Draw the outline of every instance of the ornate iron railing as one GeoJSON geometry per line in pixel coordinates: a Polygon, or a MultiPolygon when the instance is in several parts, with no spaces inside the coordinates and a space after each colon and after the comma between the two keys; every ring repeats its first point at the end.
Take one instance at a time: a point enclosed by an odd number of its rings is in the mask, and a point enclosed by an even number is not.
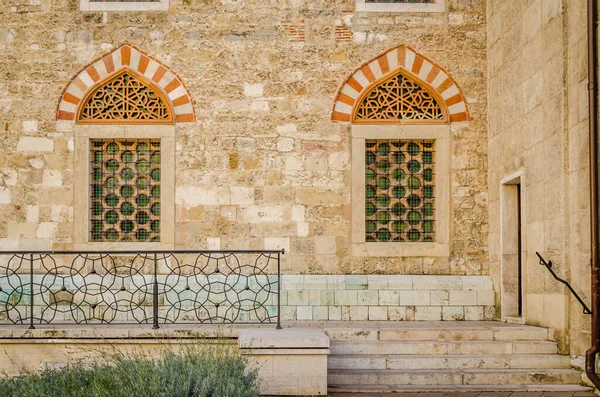
{"type": "Polygon", "coordinates": [[[281,279],[280,264],[283,251],[251,251],[124,251],[102,252],[80,251],[0,252],[0,324],[23,324],[32,329],[37,325],[52,324],[152,324],[155,329],[164,324],[225,323],[275,323],[281,328],[281,279]]]}
{"type": "Polygon", "coordinates": [[[567,281],[563,279],[558,277],[552,268],[552,261],[547,261],[543,258],[539,252],[536,252],[537,257],[538,255],[540,265],[542,265],[546,267],[554,278],[566,286],[573,295],[578,301],[582,305],[584,314],[592,314],[592,312],[584,302],[581,298],[567,281]]]}

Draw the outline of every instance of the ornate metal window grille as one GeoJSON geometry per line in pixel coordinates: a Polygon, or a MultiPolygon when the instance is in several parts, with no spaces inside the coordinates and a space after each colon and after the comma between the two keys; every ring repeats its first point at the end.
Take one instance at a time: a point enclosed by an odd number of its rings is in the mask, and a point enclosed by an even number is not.
{"type": "Polygon", "coordinates": [[[365,211],[366,221],[365,226],[367,242],[435,242],[435,200],[434,195],[435,175],[434,171],[435,155],[435,140],[367,140],[365,158],[366,167],[365,182],[365,211]]]}
{"type": "Polygon", "coordinates": [[[435,0],[365,0],[365,3],[435,3],[435,0]]]}
{"type": "Polygon", "coordinates": [[[446,117],[441,107],[433,94],[419,84],[400,73],[390,77],[372,88],[363,98],[356,111],[355,121],[397,122],[401,120],[409,120],[446,121],[446,117]]]}
{"type": "Polygon", "coordinates": [[[160,183],[161,163],[160,140],[138,140],[125,139],[121,140],[91,140],[91,176],[90,241],[95,242],[151,242],[160,241],[160,183]]]}
{"type": "Polygon", "coordinates": [[[112,123],[121,123],[125,121],[129,123],[173,123],[173,117],[166,100],[161,93],[155,90],[131,73],[124,71],[105,83],[96,88],[90,95],[86,97],[79,113],[78,121],[85,123],[97,122],[112,123]]]}

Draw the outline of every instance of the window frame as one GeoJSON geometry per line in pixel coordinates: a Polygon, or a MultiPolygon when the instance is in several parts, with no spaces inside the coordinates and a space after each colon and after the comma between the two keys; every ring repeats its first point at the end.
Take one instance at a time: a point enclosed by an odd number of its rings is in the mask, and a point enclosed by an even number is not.
{"type": "Polygon", "coordinates": [[[436,0],[436,3],[366,3],[365,0],[356,0],[355,11],[360,12],[375,12],[402,13],[423,12],[440,13],[446,11],[446,0],[436,0]]]}
{"type": "Polygon", "coordinates": [[[74,250],[136,250],[173,249],[175,241],[175,125],[83,125],[77,124],[74,128],[74,156],[75,160],[74,179],[74,250]],[[90,236],[90,212],[91,194],[90,165],[90,141],[103,139],[161,139],[161,189],[160,242],[92,242],[90,236]]]}
{"type": "Polygon", "coordinates": [[[134,2],[130,1],[120,2],[101,2],[86,0],[80,0],[80,11],[88,12],[95,11],[105,12],[112,11],[150,12],[157,11],[169,11],[169,0],[160,0],[157,2],[140,2],[136,1],[134,2]]]}
{"type": "Polygon", "coordinates": [[[451,203],[450,185],[451,169],[451,128],[449,124],[441,125],[406,125],[352,124],[351,128],[352,154],[351,166],[352,174],[352,251],[354,256],[394,256],[417,257],[442,257],[449,256],[450,217],[451,203]],[[434,170],[436,183],[434,186],[436,234],[436,242],[366,242],[365,225],[366,221],[365,212],[365,141],[370,139],[381,140],[434,140],[436,147],[436,161],[434,170]]]}

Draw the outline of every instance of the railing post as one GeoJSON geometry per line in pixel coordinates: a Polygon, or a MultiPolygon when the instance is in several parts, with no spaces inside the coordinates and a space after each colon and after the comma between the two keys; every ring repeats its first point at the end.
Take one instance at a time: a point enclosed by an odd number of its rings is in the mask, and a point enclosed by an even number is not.
{"type": "Polygon", "coordinates": [[[153,295],[153,329],[159,329],[158,316],[158,291],[157,268],[157,255],[155,252],[154,257],[154,272],[153,295]]]}
{"type": "Polygon", "coordinates": [[[30,324],[29,329],[35,329],[34,322],[34,296],[33,277],[34,273],[33,266],[33,254],[30,254],[30,324]]]}
{"type": "Polygon", "coordinates": [[[282,329],[281,324],[281,265],[280,267],[281,253],[285,251],[283,249],[282,251],[277,253],[277,270],[278,284],[277,282],[278,289],[277,300],[278,298],[277,309],[277,325],[276,329],[282,329]]]}

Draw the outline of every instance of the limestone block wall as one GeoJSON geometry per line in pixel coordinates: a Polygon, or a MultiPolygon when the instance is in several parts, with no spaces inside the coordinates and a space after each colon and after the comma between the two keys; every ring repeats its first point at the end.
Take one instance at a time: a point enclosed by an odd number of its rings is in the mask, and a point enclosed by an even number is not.
{"type": "MultiPolygon", "coordinates": [[[[228,277],[222,274],[214,274],[206,277],[206,284],[202,284],[202,276],[185,281],[172,274],[156,276],[159,286],[158,299],[159,324],[214,323],[277,323],[277,303],[281,303],[281,321],[463,321],[492,320],[496,317],[493,284],[491,276],[378,275],[281,275],[281,290],[277,286],[277,276],[254,275],[247,282],[236,275],[228,277]]],[[[123,279],[96,276],[84,278],[80,275],[62,278],[51,276],[35,275],[33,279],[34,289],[33,303],[29,291],[29,275],[0,277],[0,325],[15,324],[27,328],[32,309],[36,324],[84,324],[88,327],[105,322],[117,324],[152,324],[153,308],[152,285],[154,276],[137,274],[123,279]]]]}
{"type": "Polygon", "coordinates": [[[590,303],[589,236],[589,188],[588,167],[586,2],[555,0],[514,1],[490,0],[488,5],[489,141],[490,264],[497,294],[496,302],[500,313],[502,278],[507,272],[503,264],[511,260],[502,254],[512,254],[505,238],[514,231],[502,231],[501,218],[506,215],[508,200],[501,184],[513,175],[521,175],[523,210],[522,218],[524,319],[527,323],[551,327],[556,331],[563,351],[581,355],[589,346],[590,321],[577,302],[538,262],[535,252],[539,251],[547,260],[552,260],[556,273],[570,282],[586,302],[590,303]]]}
{"type": "Polygon", "coordinates": [[[461,320],[474,321],[494,319],[495,313],[493,284],[490,276],[377,275],[287,275],[282,278],[282,320],[379,321],[448,321],[461,320]]]}
{"type": "Polygon", "coordinates": [[[447,0],[445,13],[374,13],[354,11],[354,1],[202,1],[172,0],[169,12],[121,13],[80,12],[76,1],[5,0],[0,11],[0,245],[2,249],[74,249],[74,170],[88,165],[74,162],[75,130],[71,121],[55,121],[59,96],[73,74],[101,54],[128,41],[176,71],[195,102],[196,121],[176,124],[174,248],[242,249],[285,248],[283,272],[301,274],[433,274],[484,275],[488,273],[486,86],[486,33],[484,0],[447,0]],[[328,116],[338,87],[353,69],[382,51],[406,43],[441,64],[459,84],[467,97],[471,120],[452,131],[450,256],[444,257],[354,257],[351,252],[350,149],[348,125],[332,123],[328,116]]]}

